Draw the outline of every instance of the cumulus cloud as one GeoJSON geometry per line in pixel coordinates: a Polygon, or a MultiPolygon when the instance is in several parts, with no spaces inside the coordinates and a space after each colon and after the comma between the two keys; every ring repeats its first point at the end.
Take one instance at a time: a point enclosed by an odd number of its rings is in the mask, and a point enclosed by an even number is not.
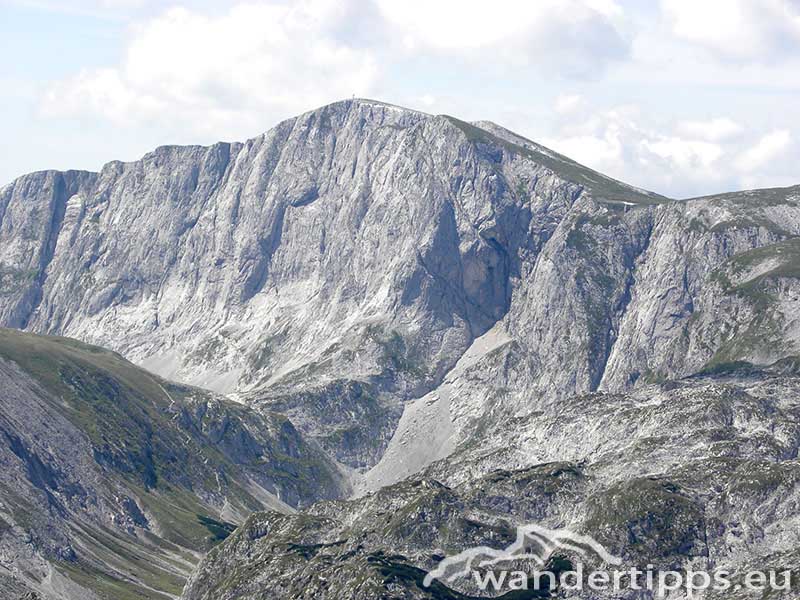
{"type": "Polygon", "coordinates": [[[691,138],[712,141],[720,141],[730,139],[742,133],[744,129],[740,124],[726,117],[720,117],[704,121],[684,121],[679,123],[678,128],[681,134],[691,138]]]}
{"type": "Polygon", "coordinates": [[[727,189],[796,183],[793,179],[796,157],[789,130],[779,130],[767,133],[747,130],[728,118],[718,118],[705,121],[685,121],[666,124],[652,120],[635,106],[627,106],[604,110],[587,106],[584,112],[574,115],[543,141],[548,146],[586,165],[624,181],[676,197],[690,197],[727,189]]]}
{"type": "Polygon", "coordinates": [[[561,115],[566,115],[573,113],[582,108],[585,103],[584,98],[578,94],[561,94],[556,99],[554,108],[557,113],[561,115]]]}
{"type": "Polygon", "coordinates": [[[455,53],[477,59],[499,60],[518,67],[533,65],[579,75],[592,74],[609,62],[624,57],[629,49],[629,42],[620,32],[618,24],[623,15],[622,8],[613,0],[497,0],[490,2],[479,0],[376,0],[383,17],[398,30],[406,48],[410,50],[455,53]]]}
{"type": "Polygon", "coordinates": [[[691,171],[697,171],[707,174],[723,154],[723,148],[716,143],[681,138],[676,136],[664,135],[657,135],[650,139],[642,139],[639,144],[642,152],[642,163],[647,164],[646,156],[648,154],[673,164],[675,169],[682,172],[691,171]]]}
{"type": "Polygon", "coordinates": [[[761,169],[786,153],[792,141],[790,132],[786,130],[777,130],[761,137],[754,145],[740,154],[736,162],[737,167],[744,172],[749,173],[761,169]]]}
{"type": "Polygon", "coordinates": [[[604,173],[620,175],[624,171],[626,160],[625,153],[626,149],[624,144],[629,135],[610,112],[603,116],[597,115],[587,120],[563,129],[555,133],[553,137],[543,139],[542,143],[579,162],[604,173]],[[608,121],[601,124],[606,116],[608,121]]]}
{"type": "MultiPolygon", "coordinates": [[[[299,1],[271,0],[249,3],[231,2],[226,11],[210,13],[179,7],[134,21],[120,63],[80,70],[68,78],[50,84],[41,104],[44,116],[98,118],[128,127],[168,128],[179,140],[244,138],[269,127],[280,119],[343,97],[379,95],[383,75],[391,65],[417,53],[453,53],[492,68],[504,64],[510,68],[533,66],[567,73],[596,75],[606,63],[625,54],[628,45],[617,27],[624,13],[615,0],[500,0],[490,3],[467,0],[303,0],[299,1]]],[[[152,0],[90,0],[93,9],[152,5],[152,0]]],[[[418,102],[424,107],[438,106],[434,93],[424,93],[418,102]]],[[[563,98],[566,110],[580,99],[563,98]]]]}
{"type": "Polygon", "coordinates": [[[794,56],[800,47],[800,4],[795,0],[662,0],[661,6],[671,25],[673,33],[680,38],[706,48],[721,57],[728,59],[765,62],[794,56]]]}
{"type": "Polygon", "coordinates": [[[99,115],[119,123],[167,123],[216,134],[226,138],[248,129],[251,134],[272,125],[276,118],[293,114],[337,98],[369,94],[377,77],[376,60],[368,50],[351,46],[337,39],[332,30],[345,14],[345,7],[336,1],[310,0],[291,4],[267,4],[237,5],[221,16],[208,16],[182,8],[172,9],[135,27],[122,64],[114,67],[85,70],[52,86],[43,102],[46,115],[99,115]]]}

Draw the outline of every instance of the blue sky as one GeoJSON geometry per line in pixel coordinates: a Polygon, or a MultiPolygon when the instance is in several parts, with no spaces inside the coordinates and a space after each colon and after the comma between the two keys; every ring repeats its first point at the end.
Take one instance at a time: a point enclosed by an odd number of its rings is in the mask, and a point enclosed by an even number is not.
{"type": "Polygon", "coordinates": [[[612,0],[495,0],[491,3],[448,0],[343,0],[172,2],[144,0],[0,0],[0,125],[4,133],[0,185],[32,170],[78,168],[96,170],[111,159],[134,160],[158,145],[240,140],[260,134],[282,119],[326,103],[354,95],[376,98],[434,113],[446,113],[470,120],[491,119],[599,170],[639,186],[680,198],[734,189],[800,184],[800,0],[658,0],[651,2],[612,0]]]}

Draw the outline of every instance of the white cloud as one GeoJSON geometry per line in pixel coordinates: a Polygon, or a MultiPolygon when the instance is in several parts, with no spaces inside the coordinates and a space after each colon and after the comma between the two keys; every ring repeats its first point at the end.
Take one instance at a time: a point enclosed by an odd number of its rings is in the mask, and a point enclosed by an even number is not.
{"type": "Polygon", "coordinates": [[[666,125],[632,105],[612,109],[588,111],[583,119],[573,118],[567,121],[553,119],[560,125],[543,143],[581,163],[624,181],[674,197],[690,197],[718,191],[796,182],[795,167],[797,156],[793,151],[791,132],[781,129],[765,134],[745,130],[730,119],[720,118],[703,121],[685,121],[666,125]]]}
{"type": "MultiPolygon", "coordinates": [[[[799,80],[800,3],[796,0],[660,0],[665,19],[631,0],[432,0],[203,0],[164,12],[159,0],[8,0],[55,11],[88,11],[129,23],[128,35],[121,38],[117,62],[105,63],[82,46],[81,52],[58,52],[70,44],[49,38],[47,30],[31,36],[25,59],[41,50],[50,71],[74,75],[50,84],[32,69],[28,84],[32,94],[46,87],[42,114],[29,116],[31,100],[17,98],[21,84],[8,86],[16,103],[5,123],[26,118],[47,149],[28,162],[35,168],[52,165],[93,168],[117,154],[129,159],[148,148],[162,143],[207,143],[222,139],[244,139],[272,127],[278,120],[355,93],[473,120],[491,119],[540,141],[594,168],[637,185],[677,197],[755,185],[772,185],[797,180],[800,145],[791,142],[800,131],[789,132],[799,114],[794,99],[799,80]],[[72,162],[80,155],[65,139],[89,146],[88,130],[115,143],[95,150],[97,164],[72,162]],[[584,76],[583,81],[564,83],[563,74],[584,76]],[[646,108],[617,106],[626,97],[646,108]]],[[[88,30],[108,35],[108,24],[86,19],[88,30]]],[[[9,178],[26,169],[6,166],[9,178]]]]}
{"type": "Polygon", "coordinates": [[[800,47],[800,4],[793,0],[662,0],[661,4],[676,36],[708,49],[719,56],[730,59],[754,61],[766,61],[778,58],[790,58],[795,55],[800,47]]]}
{"type": "Polygon", "coordinates": [[[578,133],[543,140],[544,145],[548,146],[570,158],[604,173],[619,175],[625,167],[623,135],[617,124],[610,123],[604,130],[596,133],[578,133]]]}
{"type": "Polygon", "coordinates": [[[436,103],[436,98],[430,94],[425,94],[418,98],[418,102],[427,107],[433,107],[436,103]]]}
{"type": "Polygon", "coordinates": [[[369,52],[338,41],[331,32],[342,16],[346,7],[334,1],[312,0],[291,4],[244,4],[235,6],[221,16],[207,16],[181,8],[172,9],[134,28],[122,64],[116,67],[86,70],[51,87],[43,102],[46,115],[99,115],[121,124],[168,124],[204,132],[226,139],[239,134],[251,135],[272,125],[276,120],[337,98],[369,94],[377,76],[376,60],[369,52]]]}
{"type": "Polygon", "coordinates": [[[678,129],[682,135],[690,138],[711,141],[720,141],[732,138],[742,133],[744,129],[740,124],[728,118],[721,117],[703,121],[684,121],[678,124],[678,129]]]}
{"type": "Polygon", "coordinates": [[[584,106],[585,102],[584,98],[578,94],[562,94],[557,97],[555,103],[555,111],[561,115],[568,115],[579,110],[584,106]]]}
{"type": "Polygon", "coordinates": [[[516,66],[550,67],[581,75],[592,74],[609,62],[623,57],[628,52],[628,42],[618,30],[618,24],[624,13],[614,0],[499,0],[490,3],[482,0],[375,0],[384,18],[398,29],[407,49],[423,52],[430,51],[467,55],[474,59],[499,61],[516,66]]]}
{"type": "Polygon", "coordinates": [[[736,161],[736,165],[742,172],[751,173],[760,169],[777,159],[787,152],[792,141],[791,133],[786,130],[777,130],[761,137],[754,145],[740,154],[736,161]]]}
{"type": "Polygon", "coordinates": [[[688,140],[674,136],[659,136],[655,139],[645,139],[640,142],[644,151],[672,163],[676,169],[682,171],[695,170],[708,171],[722,155],[724,150],[717,144],[703,141],[688,140]]]}

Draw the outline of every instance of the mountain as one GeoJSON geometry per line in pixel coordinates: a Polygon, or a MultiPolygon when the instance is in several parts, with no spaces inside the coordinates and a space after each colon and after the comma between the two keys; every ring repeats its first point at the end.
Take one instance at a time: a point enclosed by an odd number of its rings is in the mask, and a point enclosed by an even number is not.
{"type": "MultiPolygon", "coordinates": [[[[468,124],[450,117],[428,115],[372,101],[339,102],[282,123],[266,134],[242,144],[161,148],[134,163],[109,163],[99,174],[42,172],[23,177],[0,191],[0,324],[46,334],[67,336],[112,349],[165,377],[227,393],[247,393],[253,401],[279,407],[342,462],[361,471],[379,462],[407,402],[437,388],[476,339],[491,330],[510,339],[519,349],[505,348],[516,364],[509,405],[597,390],[624,390],[638,380],[688,375],[716,361],[777,360],[793,348],[797,336],[782,325],[791,298],[776,297],[775,316],[765,316],[777,339],[733,334],[751,323],[752,300],[738,288],[751,282],[747,268],[726,288],[722,271],[739,268],[732,257],[762,247],[766,266],[783,251],[779,245],[798,233],[798,188],[736,194],[677,202],[618,183],[492,124],[468,124]],[[717,309],[731,312],[728,330],[717,330],[717,309]],[[336,419],[349,411],[359,415],[356,425],[336,419]]],[[[774,278],[754,267],[755,284],[768,286],[774,278]]]]}
{"type": "MultiPolygon", "coordinates": [[[[797,530],[793,521],[778,525],[793,501],[779,486],[793,478],[797,453],[794,365],[799,352],[800,187],[746,191],[685,200],[671,199],[618,182],[492,123],[430,115],[375,101],[351,99],[292,118],[248,142],[199,147],[163,147],[133,163],[110,162],[98,173],[49,171],[27,175],[0,189],[0,325],[50,336],[64,336],[107,348],[163,378],[239,410],[253,436],[261,419],[288,422],[311,482],[322,476],[328,483],[318,490],[270,475],[264,489],[301,507],[317,499],[338,499],[287,517],[259,514],[207,557],[187,588],[187,599],[256,592],[248,561],[266,551],[278,561],[263,572],[276,578],[282,565],[312,585],[287,545],[311,545],[324,560],[338,559],[326,544],[343,542],[343,570],[415,575],[431,567],[430,555],[480,537],[494,524],[536,517],[592,533],[613,545],[621,527],[649,548],[669,524],[694,537],[697,523],[657,512],[670,505],[727,532],[750,523],[750,535],[784,548],[797,530]],[[451,531],[453,539],[416,539],[410,530],[352,547],[351,540],[378,535],[383,504],[418,524],[423,490],[444,490],[430,527],[451,531]],[[745,507],[768,501],[775,514],[758,521],[709,503],[712,494],[741,484],[731,472],[752,483],[745,507]],[[577,473],[564,501],[538,497],[551,487],[543,464],[556,462],[577,473]],[[529,482],[516,491],[499,494],[492,508],[473,504],[505,479],[529,482]],[[592,510],[627,498],[631,487],[630,513],[592,517],[592,510]],[[524,487],[534,504],[503,510],[524,487]],[[404,566],[382,564],[393,554],[403,555],[404,566]]],[[[694,560],[689,547],[737,565],[772,557],[763,547],[732,554],[716,543],[666,548],[665,559],[684,566],[694,560]]],[[[644,557],[621,544],[616,550],[632,561],[644,557]]],[[[329,597],[344,597],[342,574],[329,597]]],[[[302,596],[304,586],[279,588],[302,596]]]]}
{"type": "Polygon", "coordinates": [[[210,392],[171,383],[132,365],[115,353],[64,338],[43,337],[0,328],[0,515],[0,589],[0,598],[20,598],[12,592],[17,587],[38,592],[47,598],[168,598],[180,593],[185,579],[201,555],[256,510],[271,509],[286,512],[320,499],[341,497],[348,490],[335,465],[298,433],[287,419],[280,415],[255,412],[210,392]]]}
{"type": "MultiPolygon", "coordinates": [[[[20,178],[0,192],[0,324],[52,335],[64,335],[109,348],[163,376],[227,393],[258,390],[263,401],[284,407],[316,435],[318,419],[344,409],[364,411],[361,428],[321,422],[328,434],[315,436],[345,464],[362,469],[378,461],[401,413],[403,402],[435,387],[474,340],[510,312],[513,290],[521,284],[561,222],[584,204],[593,204],[585,186],[592,184],[607,206],[622,212],[626,204],[651,204],[664,200],[615,182],[538,147],[446,117],[437,117],[369,101],[346,101],[289,120],[246,144],[161,148],[134,163],[109,163],[99,174],[42,172],[20,178]],[[332,393],[341,398],[337,411],[326,411],[332,393]],[[304,399],[309,394],[318,399],[311,414],[304,399]]],[[[590,386],[585,377],[570,387],[590,386]]]]}

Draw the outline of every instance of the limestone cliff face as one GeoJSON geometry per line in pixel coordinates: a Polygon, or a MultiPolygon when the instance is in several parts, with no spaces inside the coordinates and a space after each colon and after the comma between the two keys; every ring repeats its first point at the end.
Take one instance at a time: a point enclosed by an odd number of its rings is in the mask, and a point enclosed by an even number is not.
{"type": "Polygon", "coordinates": [[[460,391],[454,413],[474,417],[487,411],[524,412],[571,395],[598,390],[617,391],[739,360],[768,364],[797,351],[796,282],[790,271],[800,226],[799,188],[768,190],[676,202],[611,180],[491,123],[470,124],[371,101],[355,100],[333,104],[284,122],[263,135],[243,143],[161,148],[134,163],[109,163],[99,174],[45,172],[22,177],[0,191],[0,324],[43,333],[66,335],[113,349],[158,374],[227,393],[241,393],[252,404],[286,413],[342,462],[362,469],[381,459],[407,402],[436,390],[476,340],[491,330],[507,340],[490,366],[479,359],[464,376],[483,380],[460,391]],[[491,409],[495,389],[505,397],[498,409],[491,409]]]}
{"type": "MultiPolygon", "coordinates": [[[[443,372],[476,335],[489,327],[506,309],[509,293],[505,251],[490,223],[494,205],[509,195],[502,180],[450,120],[365,102],[344,102],[296,118],[245,144],[219,144],[210,148],[161,148],[136,163],[107,165],[100,174],[40,173],[22,178],[3,191],[3,324],[45,332],[59,332],[109,346],[163,374],[228,392],[273,382],[308,364],[332,363],[344,355],[349,379],[381,374],[379,360],[387,345],[396,344],[409,371],[443,372]],[[350,356],[356,347],[364,356],[350,356]]],[[[393,383],[402,391],[425,378],[411,376],[393,383]]],[[[341,365],[323,364],[325,371],[342,372],[341,365]]]]}

